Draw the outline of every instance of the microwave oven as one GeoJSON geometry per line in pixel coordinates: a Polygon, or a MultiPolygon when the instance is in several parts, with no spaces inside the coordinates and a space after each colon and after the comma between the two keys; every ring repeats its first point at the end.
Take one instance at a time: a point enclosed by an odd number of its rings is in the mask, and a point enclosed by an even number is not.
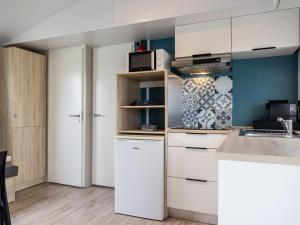
{"type": "Polygon", "coordinates": [[[163,49],[158,49],[156,50],[151,51],[135,52],[129,53],[128,58],[128,71],[131,72],[143,71],[152,70],[160,70],[164,69],[166,70],[170,70],[171,62],[171,58],[169,54],[163,49]]]}

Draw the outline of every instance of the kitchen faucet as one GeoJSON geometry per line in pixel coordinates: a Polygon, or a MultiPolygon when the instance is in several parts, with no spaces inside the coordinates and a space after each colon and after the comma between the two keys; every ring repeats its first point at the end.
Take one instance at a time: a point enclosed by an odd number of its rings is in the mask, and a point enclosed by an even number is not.
{"type": "Polygon", "coordinates": [[[282,125],[285,130],[288,134],[290,136],[292,136],[293,132],[293,121],[291,120],[284,120],[284,119],[280,117],[276,120],[280,122],[281,122],[282,125]]]}

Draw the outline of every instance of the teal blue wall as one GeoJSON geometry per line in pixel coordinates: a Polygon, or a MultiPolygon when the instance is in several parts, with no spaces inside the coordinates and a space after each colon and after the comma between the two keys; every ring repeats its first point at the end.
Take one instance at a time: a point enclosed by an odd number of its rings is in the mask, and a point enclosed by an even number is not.
{"type": "Polygon", "coordinates": [[[165,50],[174,57],[175,51],[175,42],[174,38],[164,38],[166,39],[152,40],[150,42],[150,47],[152,50],[157,49],[163,49],[165,50]]]}
{"type": "MultiPolygon", "coordinates": [[[[260,119],[265,113],[265,104],[268,100],[277,99],[287,99],[292,103],[296,103],[297,99],[298,69],[298,61],[297,54],[289,56],[285,56],[262,58],[238,60],[233,60],[233,68],[232,72],[233,80],[233,125],[239,126],[244,125],[250,125],[254,119],[260,119]]],[[[153,49],[157,49],[162,48],[169,52],[172,55],[174,55],[175,49],[175,45],[174,38],[166,38],[168,39],[152,40],[149,46],[153,49]]]]}
{"type": "Polygon", "coordinates": [[[290,56],[286,56],[238,60],[233,60],[233,69],[232,73],[233,77],[233,121],[234,125],[249,125],[255,119],[260,119],[265,113],[265,104],[268,100],[279,99],[286,99],[295,104],[297,100],[298,72],[297,54],[290,56]]]}

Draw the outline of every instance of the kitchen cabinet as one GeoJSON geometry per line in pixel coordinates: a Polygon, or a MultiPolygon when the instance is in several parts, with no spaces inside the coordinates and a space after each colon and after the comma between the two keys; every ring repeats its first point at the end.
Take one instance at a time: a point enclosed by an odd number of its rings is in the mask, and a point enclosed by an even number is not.
{"type": "Polygon", "coordinates": [[[242,58],[261,57],[293,54],[299,46],[299,8],[270,12],[238,17],[232,18],[232,50],[234,58],[242,58]]]}
{"type": "Polygon", "coordinates": [[[85,187],[91,185],[91,172],[92,168],[91,164],[92,146],[92,49],[86,46],[77,46],[66,48],[53,50],[49,51],[48,60],[49,58],[48,67],[49,84],[48,93],[48,119],[49,123],[48,134],[48,181],[51,182],[80,187],[85,187]]]}
{"type": "MultiPolygon", "coordinates": [[[[248,154],[250,161],[236,161],[234,157],[228,156],[228,160],[218,160],[219,168],[219,186],[218,190],[219,194],[219,225],[264,225],[268,224],[285,225],[291,225],[300,224],[299,210],[300,204],[299,192],[300,182],[300,165],[289,165],[281,164],[280,155],[275,157],[257,154],[254,158],[249,151],[248,154]],[[278,157],[278,160],[274,160],[275,163],[251,162],[251,159],[257,159],[261,157],[262,161],[278,157]]],[[[288,157],[291,162],[297,157],[288,157]]],[[[241,150],[245,156],[247,152],[241,150]]],[[[270,149],[266,147],[265,152],[270,149]]],[[[282,149],[282,151],[287,151],[287,149],[282,149]]]]}
{"type": "Polygon", "coordinates": [[[46,127],[27,127],[25,128],[13,128],[12,134],[14,142],[12,143],[13,155],[13,160],[14,164],[18,165],[19,169],[18,175],[15,179],[15,184],[18,190],[28,187],[32,180],[34,180],[37,178],[41,178],[46,177],[46,151],[40,151],[40,149],[46,149],[46,127]]]}
{"type": "Polygon", "coordinates": [[[42,55],[14,47],[1,49],[0,91],[1,110],[0,111],[0,148],[8,151],[8,154],[12,156],[12,164],[19,166],[19,173],[15,180],[15,190],[18,191],[46,181],[46,57],[42,55]]]}
{"type": "Polygon", "coordinates": [[[168,189],[167,193],[168,203],[168,207],[175,208],[179,208],[185,210],[196,212],[201,212],[201,213],[217,215],[218,207],[218,184],[215,182],[201,182],[192,180],[182,179],[174,177],[167,177],[167,185],[168,189]]]}
{"type": "Polygon", "coordinates": [[[167,205],[169,208],[169,215],[174,217],[189,218],[191,217],[190,213],[193,212],[193,217],[200,222],[215,224],[217,223],[218,205],[218,166],[216,156],[215,156],[217,148],[219,148],[228,136],[224,134],[212,134],[202,133],[202,134],[183,132],[168,132],[167,163],[167,205]],[[188,215],[184,215],[188,212],[188,215]]]}
{"type": "Polygon", "coordinates": [[[94,185],[114,187],[114,184],[113,139],[117,129],[117,79],[116,73],[118,72],[127,70],[127,64],[126,55],[133,50],[133,43],[123,43],[125,44],[110,45],[97,48],[94,48],[93,53],[93,122],[93,155],[92,160],[93,164],[92,181],[94,185]]]}
{"type": "Polygon", "coordinates": [[[210,53],[214,54],[221,53],[231,53],[231,18],[225,19],[205,22],[185,25],[177,26],[175,28],[175,57],[185,57],[194,55],[199,54],[205,54],[210,53]]]}
{"type": "Polygon", "coordinates": [[[186,0],[183,5],[182,0],[163,0],[165,1],[157,0],[150,0],[152,1],[144,0],[113,0],[113,13],[114,21],[115,25],[121,25],[128,24],[141,23],[149,21],[160,20],[168,18],[174,18],[180,16],[189,15],[210,10],[215,7],[215,2],[208,1],[190,0],[186,0]]]}

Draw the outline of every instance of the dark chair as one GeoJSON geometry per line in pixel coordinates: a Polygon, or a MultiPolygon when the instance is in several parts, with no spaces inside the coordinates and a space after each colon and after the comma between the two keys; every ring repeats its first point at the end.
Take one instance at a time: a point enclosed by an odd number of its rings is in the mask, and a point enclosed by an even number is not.
{"type": "Polygon", "coordinates": [[[3,225],[11,225],[11,222],[9,208],[7,198],[6,188],[5,179],[5,175],[6,159],[7,153],[6,151],[2,151],[1,153],[0,151],[0,224],[3,225]]]}

